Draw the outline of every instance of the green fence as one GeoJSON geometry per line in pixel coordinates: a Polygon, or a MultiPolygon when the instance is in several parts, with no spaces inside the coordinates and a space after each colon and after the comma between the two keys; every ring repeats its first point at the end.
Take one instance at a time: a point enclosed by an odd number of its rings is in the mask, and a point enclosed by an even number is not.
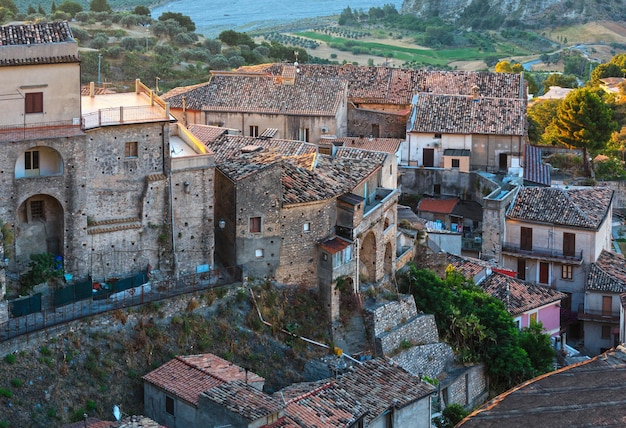
{"type": "Polygon", "coordinates": [[[53,303],[56,308],[76,301],[88,299],[92,297],[92,281],[90,277],[87,280],[67,286],[54,292],[53,303]]]}
{"type": "Polygon", "coordinates": [[[39,293],[34,295],[27,297],[10,301],[9,304],[9,308],[10,312],[13,317],[19,317],[27,315],[33,313],[42,311],[41,293],[39,293]]]}

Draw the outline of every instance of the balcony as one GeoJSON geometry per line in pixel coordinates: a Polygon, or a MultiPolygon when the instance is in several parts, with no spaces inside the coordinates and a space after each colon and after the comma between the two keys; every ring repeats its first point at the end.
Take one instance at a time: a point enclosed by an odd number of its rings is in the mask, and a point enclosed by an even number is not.
{"type": "Polygon", "coordinates": [[[578,319],[582,321],[588,321],[602,323],[615,324],[619,324],[620,320],[620,315],[618,311],[605,312],[599,309],[597,310],[580,307],[579,306],[578,319]]]}
{"type": "Polygon", "coordinates": [[[377,209],[382,207],[381,213],[396,201],[394,197],[397,193],[397,189],[378,188],[375,193],[373,197],[366,200],[366,204],[364,208],[364,212],[363,216],[364,218],[369,216],[377,209]]]}
{"type": "Polygon", "coordinates": [[[84,129],[91,129],[105,126],[134,123],[142,123],[169,120],[169,114],[160,108],[151,106],[122,106],[118,107],[100,109],[94,112],[84,114],[82,119],[84,129]]]}
{"type": "Polygon", "coordinates": [[[84,134],[83,133],[80,122],[77,118],[76,121],[70,120],[24,124],[16,124],[0,126],[0,142],[30,140],[50,138],[70,137],[84,134]]]}
{"type": "Polygon", "coordinates": [[[502,253],[518,257],[522,256],[523,258],[541,260],[561,263],[581,265],[583,261],[583,254],[582,250],[573,254],[566,254],[562,251],[534,246],[531,250],[521,249],[520,244],[516,243],[504,242],[502,248],[502,253]]]}

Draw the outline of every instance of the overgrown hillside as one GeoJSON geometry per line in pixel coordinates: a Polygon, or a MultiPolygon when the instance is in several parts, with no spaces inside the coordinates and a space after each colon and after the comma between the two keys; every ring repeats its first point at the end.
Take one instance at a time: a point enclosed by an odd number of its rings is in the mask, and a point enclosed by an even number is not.
{"type": "Polygon", "coordinates": [[[404,0],[401,12],[426,18],[439,17],[445,20],[456,22],[465,28],[482,29],[490,29],[514,27],[521,25],[539,27],[570,24],[601,20],[616,21],[626,21],[626,8],[621,0],[545,0],[527,1],[505,0],[404,0]]]}
{"type": "Polygon", "coordinates": [[[311,348],[302,341],[282,333],[283,329],[324,342],[326,338],[321,308],[315,294],[308,290],[278,289],[267,283],[253,288],[262,316],[274,326],[269,327],[261,322],[247,289],[218,290],[180,297],[165,304],[149,304],[137,309],[119,310],[105,316],[91,318],[68,325],[67,332],[40,343],[34,340],[26,350],[1,355],[0,364],[0,427],[49,427],[83,419],[83,414],[112,421],[111,408],[119,404],[124,414],[141,414],[143,410],[142,376],[177,355],[210,352],[266,377],[266,388],[272,391],[297,381],[304,381],[305,363],[327,353],[323,348],[311,348]]]}

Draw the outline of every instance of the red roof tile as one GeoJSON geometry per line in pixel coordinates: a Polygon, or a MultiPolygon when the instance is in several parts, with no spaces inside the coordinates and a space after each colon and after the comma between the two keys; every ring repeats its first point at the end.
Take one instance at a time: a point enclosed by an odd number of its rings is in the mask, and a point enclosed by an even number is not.
{"type": "Polygon", "coordinates": [[[188,356],[178,356],[143,377],[144,381],[148,382],[188,402],[197,407],[199,394],[213,387],[232,381],[246,379],[250,382],[264,381],[262,378],[235,365],[212,354],[203,354],[188,356]]]}
{"type": "Polygon", "coordinates": [[[417,207],[418,216],[420,212],[438,213],[445,214],[451,214],[454,208],[459,201],[459,200],[455,198],[449,199],[444,199],[422,198],[419,203],[417,207]]]}

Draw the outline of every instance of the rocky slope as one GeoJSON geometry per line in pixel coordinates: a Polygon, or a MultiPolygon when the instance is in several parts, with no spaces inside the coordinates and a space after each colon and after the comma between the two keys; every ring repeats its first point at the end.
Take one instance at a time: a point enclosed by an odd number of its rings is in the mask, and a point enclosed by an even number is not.
{"type": "Polygon", "coordinates": [[[501,22],[506,26],[506,22],[518,21],[526,25],[558,25],[566,23],[578,23],[599,20],[622,21],[626,19],[626,9],[620,0],[404,0],[401,12],[423,17],[429,17],[438,16],[445,20],[456,22],[462,25],[468,16],[489,15],[502,17],[501,22]]]}

